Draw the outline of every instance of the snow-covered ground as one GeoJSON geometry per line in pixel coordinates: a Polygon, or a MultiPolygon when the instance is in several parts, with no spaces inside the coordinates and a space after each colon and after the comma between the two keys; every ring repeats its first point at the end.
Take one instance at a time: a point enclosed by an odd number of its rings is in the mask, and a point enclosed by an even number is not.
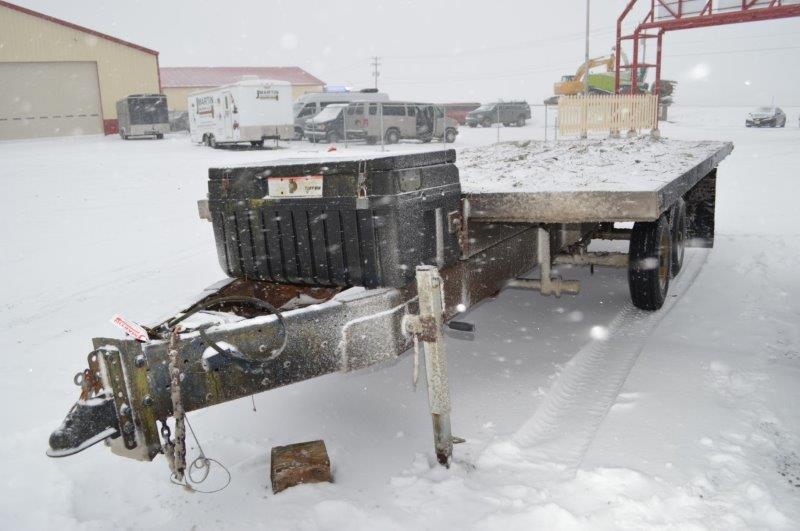
{"type": "MultiPolygon", "coordinates": [[[[551,298],[509,289],[463,317],[479,326],[474,342],[448,338],[454,433],[464,439],[449,470],[435,465],[425,390],[413,391],[411,357],[358,373],[332,375],[255,396],[255,412],[249,398],[189,414],[206,453],[231,468],[232,485],[216,495],[191,494],[171,484],[163,458],[149,464],[122,459],[100,445],[67,460],[44,457],[47,439],[78,394],[71,377],[84,367],[91,337],[118,334],[108,320],[117,311],[139,322],[153,322],[220,278],[210,225],[197,217],[195,200],[204,196],[208,166],[264,160],[315,149],[303,142],[281,151],[220,151],[191,145],[185,135],[172,135],[161,142],[89,137],[0,143],[2,238],[2,376],[0,525],[3,529],[140,528],[181,529],[517,529],[669,527],[727,529],[800,527],[800,278],[796,272],[800,243],[797,171],[800,160],[799,109],[790,109],[787,129],[744,129],[745,108],[674,108],[663,134],[680,140],[733,140],[736,149],[719,168],[716,247],[710,252],[693,250],[664,310],[646,315],[630,306],[624,270],[562,271],[563,276],[584,280],[584,292],[576,297],[551,298]],[[270,447],[319,438],[327,441],[336,483],[301,486],[273,496],[267,485],[270,447]]],[[[462,128],[456,147],[493,143],[497,130],[462,128]]],[[[544,137],[539,117],[529,127],[500,129],[501,141],[544,137]]],[[[404,143],[391,150],[437,148],[404,143]]]]}

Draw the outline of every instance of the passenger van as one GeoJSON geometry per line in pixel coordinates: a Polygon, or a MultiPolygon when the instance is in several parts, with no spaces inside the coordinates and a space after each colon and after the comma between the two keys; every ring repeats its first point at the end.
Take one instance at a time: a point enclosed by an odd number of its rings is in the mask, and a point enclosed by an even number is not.
{"type": "Polygon", "coordinates": [[[378,92],[373,89],[365,89],[359,92],[329,92],[307,93],[299,97],[295,102],[293,108],[294,115],[295,135],[295,139],[302,139],[307,122],[314,117],[330,104],[346,104],[358,101],[388,101],[389,98],[387,94],[378,92]]]}
{"type": "Polygon", "coordinates": [[[371,102],[358,102],[349,104],[346,111],[347,119],[348,138],[364,138],[370,145],[379,142],[382,136],[386,144],[394,144],[403,139],[415,139],[424,142],[443,138],[448,143],[454,142],[458,133],[458,121],[445,116],[443,109],[438,105],[427,103],[388,101],[375,103],[371,102]]]}
{"type": "MultiPolygon", "coordinates": [[[[304,131],[304,135],[309,142],[316,143],[321,142],[336,143],[344,139],[345,133],[344,122],[345,110],[349,104],[329,104],[322,111],[306,122],[304,131]]],[[[347,139],[353,139],[354,137],[348,130],[347,139]]]]}

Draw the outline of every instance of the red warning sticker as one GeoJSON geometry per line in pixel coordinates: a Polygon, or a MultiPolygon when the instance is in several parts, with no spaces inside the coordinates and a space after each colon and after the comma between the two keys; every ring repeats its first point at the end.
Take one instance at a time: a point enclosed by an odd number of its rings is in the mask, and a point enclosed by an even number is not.
{"type": "Polygon", "coordinates": [[[146,330],[140,325],[134,322],[128,320],[119,314],[115,314],[111,321],[115,325],[122,329],[127,334],[139,341],[145,342],[149,339],[146,330]]]}

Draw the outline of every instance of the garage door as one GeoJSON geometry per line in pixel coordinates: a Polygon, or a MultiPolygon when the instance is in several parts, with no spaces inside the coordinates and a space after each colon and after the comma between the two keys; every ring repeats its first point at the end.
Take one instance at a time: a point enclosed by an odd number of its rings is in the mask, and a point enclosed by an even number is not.
{"type": "Polygon", "coordinates": [[[87,134],[99,134],[103,132],[96,62],[36,62],[31,63],[0,63],[0,140],[87,134]]]}

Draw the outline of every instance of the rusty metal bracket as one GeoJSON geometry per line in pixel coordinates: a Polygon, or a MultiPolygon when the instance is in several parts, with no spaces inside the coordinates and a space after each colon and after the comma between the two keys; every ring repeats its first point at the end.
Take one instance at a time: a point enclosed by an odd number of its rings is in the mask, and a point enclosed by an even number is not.
{"type": "Polygon", "coordinates": [[[410,315],[411,314],[404,316],[403,321],[404,331],[408,334],[422,341],[429,342],[436,341],[436,320],[431,316],[426,316],[410,315]]]}
{"type": "Polygon", "coordinates": [[[128,388],[126,384],[125,371],[119,349],[112,346],[106,346],[98,349],[103,378],[108,385],[106,387],[112,391],[122,439],[126,449],[131,450],[137,448],[136,431],[132,415],[132,410],[128,393],[128,388]]]}

